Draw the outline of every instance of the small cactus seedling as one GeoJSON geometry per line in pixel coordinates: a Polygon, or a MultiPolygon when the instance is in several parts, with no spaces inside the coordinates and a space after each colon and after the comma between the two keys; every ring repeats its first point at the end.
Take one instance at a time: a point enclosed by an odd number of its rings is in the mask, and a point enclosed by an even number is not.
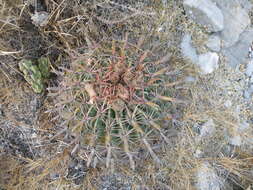
{"type": "Polygon", "coordinates": [[[136,153],[145,147],[156,162],[159,162],[159,158],[153,149],[152,144],[155,140],[160,139],[167,140],[163,131],[164,119],[168,113],[173,98],[168,97],[170,90],[167,86],[169,77],[164,75],[168,69],[167,56],[158,61],[152,60],[152,53],[148,51],[142,51],[134,45],[129,44],[126,39],[125,43],[119,42],[107,43],[99,47],[92,54],[86,55],[72,63],[71,69],[64,69],[63,78],[58,88],[52,88],[51,93],[55,97],[57,110],[64,122],[63,124],[79,135],[81,147],[88,151],[87,163],[90,164],[95,157],[100,158],[104,157],[106,165],[110,165],[112,158],[118,158],[122,151],[129,159],[131,168],[135,168],[134,158],[136,153]]]}
{"type": "Polygon", "coordinates": [[[50,73],[49,70],[49,59],[47,58],[41,57],[43,58],[38,59],[38,65],[32,64],[34,63],[30,60],[27,60],[25,59],[20,62],[19,63],[19,68],[22,72],[24,75],[25,80],[30,84],[35,93],[42,93],[44,89],[44,80],[48,78],[50,73]]]}
{"type": "Polygon", "coordinates": [[[49,58],[46,57],[42,57],[38,59],[38,66],[42,76],[44,79],[49,78],[50,74],[50,63],[49,58]]]}

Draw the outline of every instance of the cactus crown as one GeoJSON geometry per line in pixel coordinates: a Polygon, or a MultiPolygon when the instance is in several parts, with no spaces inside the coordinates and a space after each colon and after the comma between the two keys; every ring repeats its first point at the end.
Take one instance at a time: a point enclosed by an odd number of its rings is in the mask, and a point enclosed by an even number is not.
{"type": "Polygon", "coordinates": [[[146,88],[152,77],[145,68],[145,63],[144,61],[148,54],[148,52],[144,52],[137,60],[127,58],[124,46],[116,50],[115,44],[113,41],[112,45],[111,56],[107,58],[101,62],[93,57],[89,58],[88,60],[79,62],[80,63],[75,64],[75,69],[79,69],[80,71],[86,73],[83,75],[87,76],[87,80],[81,80],[85,83],[84,87],[88,94],[90,99],[89,103],[93,104],[95,102],[103,102],[114,107],[114,109],[120,109],[119,104],[123,104],[127,102],[127,104],[143,104],[146,102],[144,93],[146,88]]]}

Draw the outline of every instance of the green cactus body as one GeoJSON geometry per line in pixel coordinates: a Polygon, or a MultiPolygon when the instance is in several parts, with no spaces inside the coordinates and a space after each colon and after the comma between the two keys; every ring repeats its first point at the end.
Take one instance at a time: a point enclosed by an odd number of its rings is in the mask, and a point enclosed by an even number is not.
{"type": "Polygon", "coordinates": [[[49,59],[45,57],[40,57],[42,58],[38,59],[38,64],[39,62],[38,66],[43,78],[49,78],[50,72],[50,67],[49,63],[50,63],[49,59]]]}
{"type": "Polygon", "coordinates": [[[30,84],[35,93],[42,93],[45,87],[44,82],[49,76],[50,72],[49,71],[49,59],[47,58],[43,58],[43,57],[38,60],[39,64],[38,65],[32,64],[34,63],[30,60],[25,60],[27,59],[22,60],[19,64],[19,68],[20,70],[24,75],[25,80],[30,84]]]}
{"type": "MultiPolygon", "coordinates": [[[[131,167],[134,168],[134,164],[132,152],[138,151],[141,147],[146,148],[155,161],[159,163],[159,158],[152,149],[152,139],[167,139],[163,133],[163,126],[166,113],[171,106],[171,100],[168,96],[170,90],[165,85],[168,81],[168,77],[163,75],[167,68],[166,63],[160,64],[151,60],[146,54],[136,49],[129,49],[122,53],[115,50],[115,44],[111,44],[112,48],[110,58],[108,55],[108,49],[104,54],[105,47],[81,62],[75,62],[70,69],[64,72],[64,78],[57,91],[52,92],[56,97],[57,110],[64,113],[67,112],[71,119],[67,120],[63,118],[64,122],[73,132],[78,132],[83,139],[81,146],[88,147],[99,152],[101,148],[107,150],[101,152],[106,152],[106,164],[108,167],[112,155],[117,155],[117,150],[124,152],[129,159],[131,167]],[[100,55],[107,55],[104,58],[100,55]]],[[[117,48],[122,50],[122,44],[117,48]]]]}

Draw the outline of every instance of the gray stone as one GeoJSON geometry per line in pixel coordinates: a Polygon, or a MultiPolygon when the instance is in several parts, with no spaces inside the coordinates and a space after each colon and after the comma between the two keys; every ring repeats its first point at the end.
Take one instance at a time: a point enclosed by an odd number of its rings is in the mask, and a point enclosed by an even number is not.
{"type": "Polygon", "coordinates": [[[210,0],[185,0],[183,4],[185,9],[188,16],[196,22],[202,25],[207,27],[211,32],[216,32],[220,31],[224,28],[223,21],[223,15],[220,9],[210,0]]]}
{"type": "Polygon", "coordinates": [[[200,129],[200,136],[198,137],[202,138],[210,136],[215,132],[215,125],[213,119],[210,119],[202,125],[200,129]]]}
{"type": "Polygon", "coordinates": [[[253,91],[253,85],[251,85],[248,89],[244,91],[244,98],[246,99],[250,99],[252,95],[253,91]]]}
{"type": "Polygon", "coordinates": [[[253,60],[249,60],[251,61],[247,64],[247,67],[245,73],[248,77],[251,77],[253,73],[253,60]]]}
{"type": "Polygon", "coordinates": [[[214,70],[218,68],[219,57],[217,53],[208,52],[208,53],[201,54],[199,55],[199,59],[197,65],[200,67],[202,75],[203,74],[209,74],[213,72],[214,70]]]}
{"type": "Polygon", "coordinates": [[[250,25],[250,20],[249,15],[248,15],[246,10],[242,8],[241,3],[237,0],[213,0],[213,2],[216,2],[217,6],[221,9],[224,16],[224,28],[221,33],[221,40],[223,40],[223,47],[228,48],[226,47],[230,47],[235,44],[238,40],[240,35],[246,28],[246,27],[250,25]]]}
{"type": "Polygon", "coordinates": [[[240,5],[241,3],[242,8],[244,8],[247,12],[248,14],[249,12],[253,7],[252,3],[248,0],[239,0],[240,5]]]}
{"type": "Polygon", "coordinates": [[[211,50],[217,52],[219,52],[221,48],[221,41],[219,37],[220,36],[215,35],[211,35],[208,40],[206,44],[207,47],[211,50]]]}
{"type": "Polygon", "coordinates": [[[234,68],[238,67],[241,63],[245,63],[249,61],[248,56],[248,51],[251,44],[253,40],[253,29],[251,28],[242,33],[239,40],[236,44],[231,47],[223,49],[222,52],[226,57],[230,66],[234,68]]]}
{"type": "Polygon", "coordinates": [[[250,99],[251,97],[251,93],[247,90],[245,90],[244,93],[245,94],[243,94],[245,99],[250,99]]]}
{"type": "Polygon", "coordinates": [[[222,189],[222,183],[223,179],[218,176],[214,168],[207,162],[203,162],[198,168],[196,175],[197,182],[196,184],[197,190],[218,190],[222,189]]]}
{"type": "Polygon", "coordinates": [[[32,15],[31,20],[32,18],[32,23],[37,26],[45,26],[47,24],[49,16],[49,13],[45,12],[46,11],[43,11],[39,12],[34,12],[36,13],[32,15]]]}
{"type": "Polygon", "coordinates": [[[185,82],[192,83],[196,81],[196,78],[192,76],[188,76],[185,78],[185,82]]]}
{"type": "Polygon", "coordinates": [[[183,56],[185,59],[189,59],[192,63],[196,63],[198,61],[198,57],[197,52],[195,46],[194,48],[191,42],[191,35],[189,34],[185,34],[182,39],[182,41],[180,45],[181,47],[181,52],[183,56]]]}
{"type": "Polygon", "coordinates": [[[242,144],[242,140],[241,136],[237,135],[233,136],[229,138],[229,143],[232,145],[237,146],[241,146],[242,144]]]}
{"type": "Polygon", "coordinates": [[[246,134],[251,134],[252,130],[252,129],[249,123],[245,120],[241,121],[243,122],[237,124],[234,128],[232,134],[228,135],[229,141],[230,144],[236,146],[247,145],[251,145],[252,147],[252,138],[247,135],[243,135],[246,134]]]}
{"type": "Polygon", "coordinates": [[[232,105],[232,104],[231,100],[227,100],[224,104],[224,105],[226,108],[230,108],[232,105]]]}
{"type": "Polygon", "coordinates": [[[240,124],[238,129],[239,129],[240,132],[242,132],[246,130],[250,129],[250,125],[247,121],[243,120],[240,124]]]}

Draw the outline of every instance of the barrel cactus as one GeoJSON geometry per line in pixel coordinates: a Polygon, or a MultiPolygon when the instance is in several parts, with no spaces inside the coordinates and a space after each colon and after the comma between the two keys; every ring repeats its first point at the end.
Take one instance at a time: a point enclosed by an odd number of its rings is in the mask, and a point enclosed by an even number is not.
{"type": "Polygon", "coordinates": [[[62,79],[58,87],[49,88],[49,92],[54,98],[57,112],[61,117],[62,125],[68,127],[71,131],[77,135],[80,142],[80,147],[86,150],[87,160],[89,166],[96,157],[103,161],[108,168],[111,164],[111,160],[115,160],[123,155],[128,158],[131,168],[135,169],[135,158],[137,153],[141,150],[147,150],[156,163],[160,163],[159,157],[153,148],[154,142],[158,140],[163,140],[167,141],[164,131],[165,124],[171,104],[174,99],[169,96],[171,92],[171,85],[169,78],[166,74],[168,70],[168,55],[156,61],[151,51],[144,51],[137,45],[131,44],[126,41],[122,42],[117,42],[105,43],[94,50],[82,55],[73,62],[69,68],[65,68],[61,74],[62,79]]]}

